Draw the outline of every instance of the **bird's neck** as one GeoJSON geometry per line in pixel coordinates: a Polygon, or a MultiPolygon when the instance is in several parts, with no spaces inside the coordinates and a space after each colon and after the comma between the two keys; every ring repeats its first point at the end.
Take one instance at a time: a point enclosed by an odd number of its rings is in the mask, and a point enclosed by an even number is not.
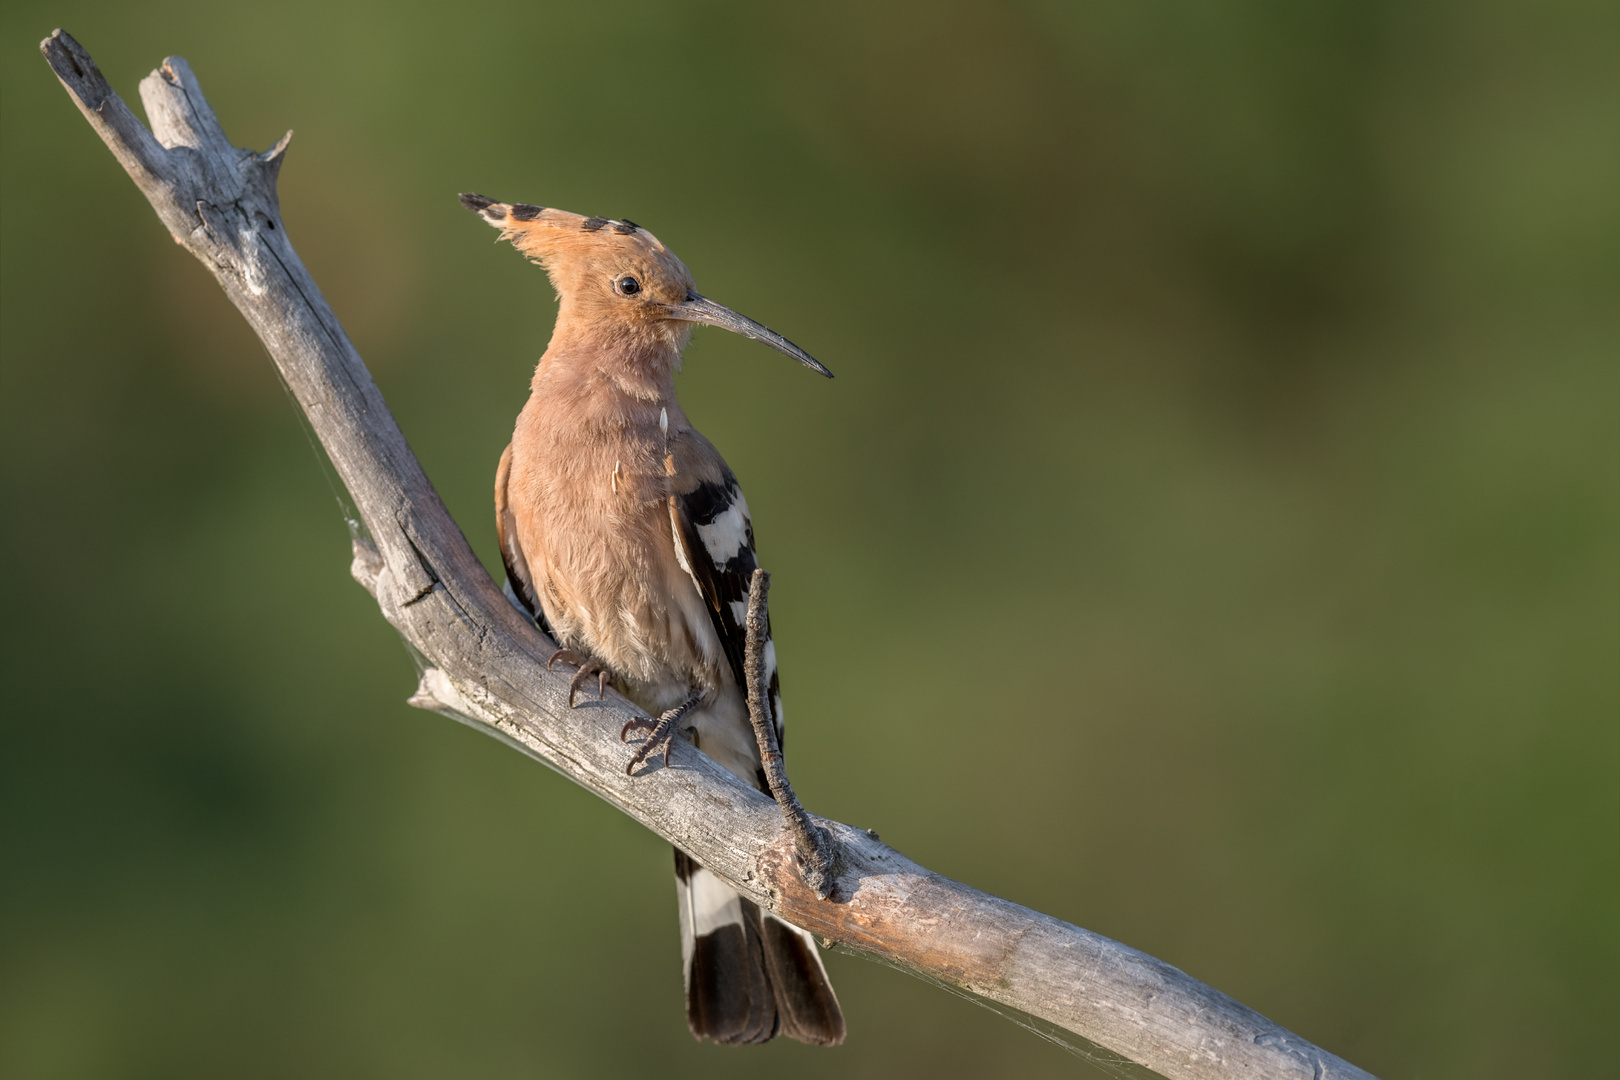
{"type": "Polygon", "coordinates": [[[674,399],[673,375],[679,368],[685,334],[672,335],[661,327],[630,324],[624,322],[567,318],[565,313],[558,320],[552,339],[536,370],[532,386],[534,393],[543,393],[546,384],[587,384],[607,381],[629,397],[648,402],[674,399]]]}

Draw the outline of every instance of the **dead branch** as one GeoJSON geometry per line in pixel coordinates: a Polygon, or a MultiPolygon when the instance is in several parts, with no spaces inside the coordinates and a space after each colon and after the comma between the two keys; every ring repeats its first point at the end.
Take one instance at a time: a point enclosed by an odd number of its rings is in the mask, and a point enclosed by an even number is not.
{"type": "Polygon", "coordinates": [[[352,571],[378,602],[382,614],[429,664],[410,703],[466,721],[545,763],[615,805],[787,920],[897,966],[1039,1019],[1174,1079],[1369,1077],[1177,969],[1119,943],[934,874],[859,829],[817,818],[838,842],[833,898],[821,901],[795,870],[795,843],[773,803],[679,740],[673,766],[627,777],[620,729],[636,713],[613,693],[601,708],[567,709],[567,677],[545,671],[553,646],[503,598],[434,491],[359,356],[285,236],[275,186],[288,139],[261,155],[230,144],[184,59],[170,58],[139,84],[151,131],[115,95],[86,51],[60,30],[40,48],[76,104],[177,240],[206,266],[264,343],[352,496],[371,539],[356,540],[352,571]]]}

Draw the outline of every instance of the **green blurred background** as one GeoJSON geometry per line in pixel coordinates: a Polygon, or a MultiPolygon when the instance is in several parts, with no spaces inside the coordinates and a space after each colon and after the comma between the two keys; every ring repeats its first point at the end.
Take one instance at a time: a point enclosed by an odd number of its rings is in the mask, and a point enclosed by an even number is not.
{"type": "Polygon", "coordinates": [[[930,867],[1149,951],[1384,1077],[1590,1077],[1611,1068],[1620,948],[1620,123],[1614,5],[1323,2],[719,5],[11,3],[0,14],[5,704],[0,769],[0,1074],[20,1078],[181,1077],[956,1076],[1102,1075],[1011,1024],[906,976],[841,954],[827,959],[852,1028],[842,1050],[698,1046],[684,1030],[669,848],[605,804],[490,739],[403,704],[415,681],[403,647],[347,573],[347,535],[332,494],[262,351],[206,273],[174,245],[35,52],[55,25],[77,34],[124,97],[167,53],[187,56],[234,141],[260,149],[296,129],[281,187],[288,231],[358,345],[435,483],[488,565],[495,565],[490,481],[555,311],[545,280],[455,203],[464,189],[643,222],[687,261],[705,292],[789,334],[838,372],[827,384],[758,345],[705,330],[689,351],[682,400],[746,485],[774,590],[796,785],[816,811],[867,827],[930,867]]]}

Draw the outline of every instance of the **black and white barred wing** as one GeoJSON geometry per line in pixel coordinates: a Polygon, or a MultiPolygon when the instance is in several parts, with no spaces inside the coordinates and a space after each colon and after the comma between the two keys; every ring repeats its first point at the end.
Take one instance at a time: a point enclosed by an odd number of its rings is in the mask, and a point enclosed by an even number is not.
{"type": "MultiPolygon", "coordinates": [[[[725,1043],[763,1042],[779,1032],[802,1042],[831,1046],[842,1042],[846,1031],[843,1016],[811,934],[762,910],[715,875],[677,850],[676,863],[688,1021],[693,1034],[725,1043]]],[[[671,497],[670,506],[677,554],[702,595],[740,691],[747,692],[744,663],[748,585],[758,565],[746,502],[730,470],[723,469],[719,482],[704,482],[687,494],[671,497]]],[[[779,742],[782,734],[782,710],[775,652],[767,624],[766,667],[773,718],[779,742]]],[[[754,781],[762,791],[766,786],[762,770],[754,781]]]]}
{"type": "MultiPolygon", "coordinates": [[[[701,593],[739,689],[746,691],[745,665],[746,617],[750,579],[758,564],[746,500],[729,469],[723,469],[720,482],[703,482],[687,494],[671,496],[671,516],[677,540],[676,552],[701,593]]],[[[769,695],[779,744],[783,734],[783,716],[775,649],[767,618],[765,656],[769,695]]]]}

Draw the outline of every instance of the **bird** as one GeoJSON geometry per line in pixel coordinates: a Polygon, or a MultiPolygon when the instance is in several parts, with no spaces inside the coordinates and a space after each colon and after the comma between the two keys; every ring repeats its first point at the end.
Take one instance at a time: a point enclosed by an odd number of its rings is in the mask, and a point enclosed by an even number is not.
{"type": "MultiPolygon", "coordinates": [[[[558,319],[495,475],[496,524],[509,595],[560,646],[550,661],[575,665],[568,704],[594,680],[599,698],[610,683],[649,716],[626,723],[621,739],[638,729],[648,736],[626,765],[631,774],[684,736],[725,769],[763,792],[769,790],[745,699],[744,648],[749,580],[758,563],[749,508],[734,474],[716,448],[692,426],[677,398],[673,381],[694,326],[717,326],[771,346],[826,378],[832,372],[788,339],[698,293],[689,269],[651,233],[634,223],[463,193],[459,200],[547,273],[558,298],[558,319]]],[[[687,1020],[692,1036],[725,1044],[758,1044],[781,1034],[808,1044],[835,1046],[846,1037],[845,1019],[811,934],[762,909],[677,848],[674,852],[687,1020]]],[[[765,655],[773,726],[780,746],[783,718],[774,644],[766,640],[765,655]]]]}

